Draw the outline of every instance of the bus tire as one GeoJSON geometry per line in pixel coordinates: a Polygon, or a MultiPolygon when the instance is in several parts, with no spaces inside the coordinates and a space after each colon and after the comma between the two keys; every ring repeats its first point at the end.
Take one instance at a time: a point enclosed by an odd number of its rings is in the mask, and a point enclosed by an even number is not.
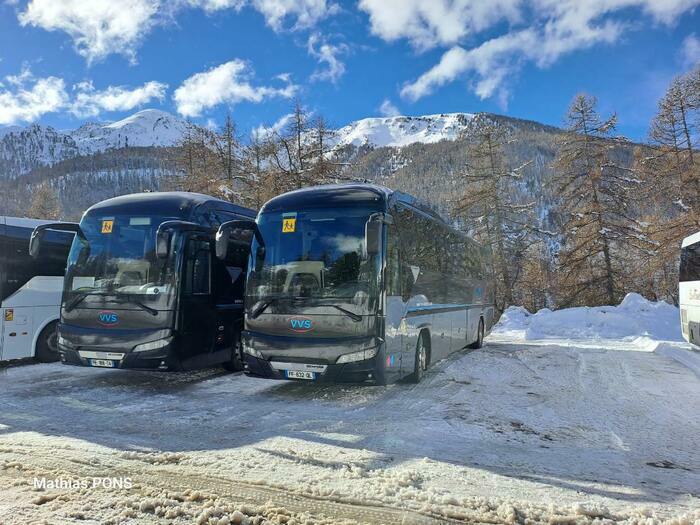
{"type": "Polygon", "coordinates": [[[427,341],[426,332],[421,332],[417,342],[414,363],[414,371],[411,377],[411,382],[418,384],[420,382],[428,366],[429,360],[429,347],[427,341]]]}
{"type": "Polygon", "coordinates": [[[469,345],[469,348],[474,349],[479,349],[483,347],[484,333],[485,331],[483,318],[480,318],[477,337],[477,340],[473,343],[469,345]]]}
{"type": "Polygon", "coordinates": [[[53,321],[43,328],[37,340],[35,351],[35,356],[40,362],[45,363],[56,362],[60,358],[57,341],[58,339],[57,329],[58,321],[53,321]]]}

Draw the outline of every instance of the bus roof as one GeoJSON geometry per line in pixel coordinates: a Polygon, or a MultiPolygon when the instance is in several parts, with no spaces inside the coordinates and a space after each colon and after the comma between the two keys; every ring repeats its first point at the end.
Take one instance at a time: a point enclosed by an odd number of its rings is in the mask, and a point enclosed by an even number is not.
{"type": "Polygon", "coordinates": [[[141,213],[147,212],[151,214],[180,216],[184,217],[190,214],[193,209],[206,204],[213,209],[231,212],[252,218],[256,216],[255,211],[229,202],[206,195],[187,192],[144,192],[115,197],[100,202],[90,207],[85,214],[96,211],[105,212],[115,211],[141,213]]]}
{"type": "Polygon", "coordinates": [[[682,242],[682,248],[689,246],[698,242],[700,242],[700,232],[691,235],[685,238],[682,242]]]}
{"type": "Polygon", "coordinates": [[[4,216],[0,216],[0,224],[5,224],[11,226],[23,228],[32,229],[40,225],[49,223],[62,222],[48,219],[39,219],[16,217],[4,216]]]}
{"type": "Polygon", "coordinates": [[[345,184],[333,184],[313,186],[289,192],[273,198],[262,207],[261,212],[300,209],[310,207],[324,207],[356,205],[361,203],[370,205],[374,204],[385,210],[391,202],[396,201],[405,203],[442,222],[447,223],[430,205],[410,195],[379,185],[367,183],[347,183],[345,184]]]}

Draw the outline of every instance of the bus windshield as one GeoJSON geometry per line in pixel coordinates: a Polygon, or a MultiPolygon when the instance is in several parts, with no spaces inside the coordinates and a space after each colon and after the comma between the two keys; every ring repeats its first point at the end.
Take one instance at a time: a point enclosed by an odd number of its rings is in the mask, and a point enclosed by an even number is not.
{"type": "Polygon", "coordinates": [[[174,294],[176,278],[175,250],[171,250],[171,256],[167,259],[158,259],[155,254],[155,238],[158,225],[171,218],[142,215],[112,215],[106,216],[86,215],[80,223],[85,239],[76,236],[68,258],[68,268],[65,280],[64,300],[69,301],[91,295],[110,295],[130,297],[137,297],[136,301],[146,301],[166,306],[174,294]]]}
{"type": "MultiPolygon", "coordinates": [[[[272,212],[262,213],[258,219],[258,225],[266,245],[264,263],[261,270],[250,274],[247,286],[247,308],[253,308],[262,302],[279,299],[293,299],[312,304],[339,304],[348,305],[352,311],[369,311],[376,303],[379,256],[365,257],[364,251],[365,225],[373,210],[357,208],[339,209],[316,209],[301,210],[294,213],[272,212]]],[[[257,250],[254,242],[253,253],[257,250]]]]}

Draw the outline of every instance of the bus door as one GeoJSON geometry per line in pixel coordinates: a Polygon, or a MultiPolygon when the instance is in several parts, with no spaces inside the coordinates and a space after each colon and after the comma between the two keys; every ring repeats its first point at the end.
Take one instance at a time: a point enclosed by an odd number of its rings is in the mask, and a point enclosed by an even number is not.
{"type": "Polygon", "coordinates": [[[198,234],[187,235],[185,250],[179,311],[180,341],[180,356],[184,366],[188,368],[188,361],[193,360],[192,366],[198,366],[198,362],[207,360],[214,351],[216,336],[219,327],[212,292],[212,273],[211,269],[213,245],[209,237],[198,234]]]}

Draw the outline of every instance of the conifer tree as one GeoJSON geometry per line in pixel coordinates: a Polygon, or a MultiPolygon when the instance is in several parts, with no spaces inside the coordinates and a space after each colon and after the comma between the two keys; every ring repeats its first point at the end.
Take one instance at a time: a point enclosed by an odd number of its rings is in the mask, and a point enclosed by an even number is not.
{"type": "Polygon", "coordinates": [[[465,183],[464,192],[457,202],[455,208],[456,214],[466,220],[469,225],[475,229],[478,237],[486,244],[490,246],[493,254],[498,306],[501,310],[514,302],[513,289],[517,276],[517,272],[521,266],[519,261],[525,248],[530,241],[531,227],[534,223],[532,216],[532,203],[520,203],[513,189],[521,179],[521,173],[524,166],[513,168],[507,162],[504,150],[509,140],[507,129],[484,116],[478,118],[473,127],[476,131],[469,146],[469,162],[462,174],[465,183]]]}
{"type": "Polygon", "coordinates": [[[624,292],[623,279],[626,271],[622,256],[633,249],[642,249],[649,246],[642,227],[635,218],[631,203],[633,192],[642,185],[630,169],[616,162],[615,148],[621,140],[612,136],[616,123],[616,115],[602,120],[596,109],[596,98],[579,93],[572,102],[567,115],[567,131],[560,143],[555,166],[555,183],[559,194],[563,244],[559,254],[559,271],[561,275],[565,306],[576,304],[592,305],[617,304],[624,292]]]}
{"type": "Polygon", "coordinates": [[[57,193],[48,182],[44,182],[35,187],[32,193],[30,205],[27,213],[27,217],[39,219],[49,219],[56,220],[61,217],[61,207],[57,193]]]}

